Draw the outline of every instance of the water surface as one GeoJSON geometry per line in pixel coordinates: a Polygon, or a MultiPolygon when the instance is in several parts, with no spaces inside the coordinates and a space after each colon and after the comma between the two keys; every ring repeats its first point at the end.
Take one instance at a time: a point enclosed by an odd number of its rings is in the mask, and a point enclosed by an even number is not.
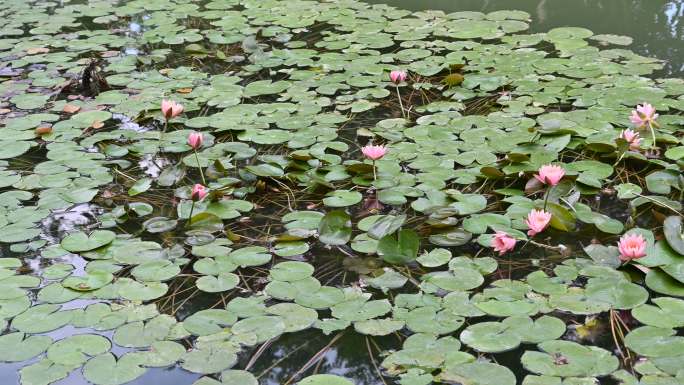
{"type": "Polygon", "coordinates": [[[630,36],[635,40],[629,48],[642,55],[656,57],[666,61],[665,67],[658,75],[680,77],[684,76],[684,0],[366,0],[371,3],[383,3],[403,9],[418,11],[423,10],[441,10],[447,13],[462,11],[477,11],[485,13],[501,10],[515,9],[528,12],[532,18],[530,32],[546,32],[553,28],[570,26],[587,28],[598,34],[612,34],[630,36]]]}

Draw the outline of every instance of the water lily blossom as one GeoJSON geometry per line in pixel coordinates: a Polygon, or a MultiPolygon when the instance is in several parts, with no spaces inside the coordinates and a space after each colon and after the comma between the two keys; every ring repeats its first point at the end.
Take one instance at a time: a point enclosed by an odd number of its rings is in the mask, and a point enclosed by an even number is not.
{"type": "Polygon", "coordinates": [[[183,105],[176,102],[164,99],[161,104],[161,109],[165,119],[167,121],[178,116],[182,113],[184,109],[183,105]]]}
{"type": "Polygon", "coordinates": [[[404,109],[400,91],[399,90],[399,84],[406,80],[407,76],[407,72],[402,70],[392,70],[390,73],[390,79],[396,86],[396,90],[398,102],[399,102],[402,114],[402,117],[407,118],[405,109],[404,109]]]}
{"type": "Polygon", "coordinates": [[[392,70],[390,73],[390,79],[393,83],[398,84],[406,80],[407,76],[407,72],[402,70],[392,70]]]}
{"type": "Polygon", "coordinates": [[[208,193],[208,191],[206,187],[201,184],[196,184],[192,187],[191,198],[194,201],[199,201],[205,198],[208,193]]]}
{"type": "Polygon", "coordinates": [[[630,117],[630,121],[637,127],[642,127],[648,124],[654,124],[659,115],[656,113],[656,109],[652,105],[648,103],[644,103],[643,105],[637,105],[635,110],[633,110],[630,117]]]}
{"type": "Polygon", "coordinates": [[[630,150],[637,151],[640,147],[642,140],[639,133],[633,130],[628,129],[622,131],[620,135],[620,139],[621,138],[628,142],[630,150]]]}
{"type": "Polygon", "coordinates": [[[192,131],[188,136],[187,142],[189,146],[193,149],[195,157],[200,173],[203,183],[206,184],[206,180],[203,173],[202,169],[202,165],[198,156],[197,151],[202,146],[203,142],[203,137],[202,133],[192,131]]]}
{"type": "Polygon", "coordinates": [[[618,243],[618,247],[620,254],[619,259],[625,262],[635,259],[641,258],[646,255],[646,241],[641,234],[629,234],[621,237],[618,243]]]}
{"type": "Polygon", "coordinates": [[[508,251],[513,250],[517,241],[506,233],[504,232],[497,231],[492,241],[492,245],[495,251],[499,252],[499,255],[505,255],[508,251]]]}
{"type": "Polygon", "coordinates": [[[564,169],[560,166],[548,164],[543,166],[539,168],[538,174],[535,174],[534,177],[544,184],[548,184],[554,186],[558,184],[565,174],[564,169]]]}
{"type": "Polygon", "coordinates": [[[361,151],[365,157],[374,161],[381,159],[388,151],[387,147],[382,145],[368,145],[363,147],[362,147],[361,151]]]}
{"type": "Polygon", "coordinates": [[[552,217],[552,214],[543,210],[533,210],[532,209],[525,220],[525,222],[529,229],[527,233],[529,236],[533,236],[543,231],[549,224],[552,217]]]}
{"type": "Polygon", "coordinates": [[[374,145],[371,144],[364,146],[361,150],[364,156],[369,159],[373,161],[373,180],[376,181],[377,179],[376,169],[375,165],[375,161],[381,159],[388,151],[388,147],[381,145],[374,145]]]}
{"type": "Polygon", "coordinates": [[[202,133],[196,132],[191,132],[188,136],[188,138],[187,142],[189,146],[193,148],[193,150],[197,150],[202,146],[203,142],[203,137],[202,133]]]}

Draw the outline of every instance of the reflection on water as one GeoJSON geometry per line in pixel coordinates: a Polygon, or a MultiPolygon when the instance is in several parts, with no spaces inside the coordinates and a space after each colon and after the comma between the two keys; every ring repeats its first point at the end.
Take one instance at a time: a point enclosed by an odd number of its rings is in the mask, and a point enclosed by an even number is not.
{"type": "Polygon", "coordinates": [[[613,34],[631,36],[635,41],[629,48],[640,54],[659,58],[667,62],[661,75],[680,77],[684,76],[684,0],[364,0],[371,3],[383,3],[405,9],[418,10],[437,9],[448,13],[459,11],[478,11],[487,13],[498,10],[515,9],[526,11],[532,15],[531,32],[545,32],[553,28],[568,26],[578,26],[590,29],[597,34],[613,34]]]}
{"type": "MultiPolygon", "coordinates": [[[[368,344],[373,352],[375,362],[379,369],[383,357],[377,355],[376,345],[384,351],[391,349],[399,349],[400,345],[395,337],[371,337],[367,345],[366,336],[348,331],[332,345],[325,349],[334,339],[336,332],[328,336],[316,330],[308,330],[301,332],[282,335],[260,356],[250,371],[260,378],[260,385],[281,385],[286,383],[295,384],[304,377],[317,373],[323,373],[339,375],[353,380],[355,385],[382,385],[383,381],[377,371],[369,357],[368,344]]],[[[238,367],[242,368],[252,356],[248,355],[243,357],[238,367]]],[[[389,379],[385,379],[386,383],[394,383],[389,379]]]]}
{"type": "Polygon", "coordinates": [[[48,217],[42,221],[42,237],[47,240],[50,244],[57,244],[69,232],[80,227],[86,227],[97,223],[97,216],[102,214],[104,210],[96,205],[90,204],[79,204],[64,210],[59,210],[55,211],[48,217]]]}

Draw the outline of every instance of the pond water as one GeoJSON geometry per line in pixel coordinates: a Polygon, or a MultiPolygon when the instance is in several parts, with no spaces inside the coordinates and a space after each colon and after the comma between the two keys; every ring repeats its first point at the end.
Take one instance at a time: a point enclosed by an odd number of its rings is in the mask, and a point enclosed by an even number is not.
{"type": "Polygon", "coordinates": [[[669,76],[681,77],[684,73],[684,1],[680,0],[580,0],[576,1],[554,0],[410,0],[369,0],[370,3],[381,3],[415,11],[430,10],[441,10],[447,13],[459,11],[477,11],[486,13],[500,10],[513,9],[525,11],[531,15],[533,20],[530,27],[531,32],[544,32],[557,27],[574,26],[585,27],[597,33],[625,35],[635,39],[631,49],[641,54],[659,58],[668,62],[660,74],[669,76]]]}
{"type": "Polygon", "coordinates": [[[684,384],[684,231],[681,218],[684,198],[684,0],[538,1],[397,1],[201,0],[47,1],[4,0],[0,37],[0,385],[60,385],[428,385],[432,383],[494,385],[684,384]]]}

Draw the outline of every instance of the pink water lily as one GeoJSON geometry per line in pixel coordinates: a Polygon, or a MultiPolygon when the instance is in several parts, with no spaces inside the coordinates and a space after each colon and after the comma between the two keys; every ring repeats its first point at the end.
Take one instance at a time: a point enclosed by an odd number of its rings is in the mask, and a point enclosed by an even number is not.
{"type": "Polygon", "coordinates": [[[543,231],[549,224],[552,217],[552,214],[543,210],[532,210],[528,215],[525,222],[529,229],[527,233],[529,236],[533,236],[543,231]]]}
{"type": "Polygon", "coordinates": [[[492,240],[492,245],[495,251],[499,252],[499,255],[503,255],[512,250],[513,250],[517,241],[506,233],[504,232],[497,231],[492,240]]]}
{"type": "Polygon", "coordinates": [[[398,84],[406,80],[407,76],[407,72],[402,70],[394,70],[390,72],[390,79],[393,83],[398,84]]]}
{"type": "Polygon", "coordinates": [[[161,103],[161,109],[165,119],[167,121],[178,116],[182,113],[184,109],[183,105],[176,102],[164,99],[161,103]]]}
{"type": "Polygon", "coordinates": [[[361,151],[365,157],[374,161],[382,158],[388,151],[387,147],[382,145],[368,145],[363,147],[362,147],[361,151]]]}
{"type": "Polygon", "coordinates": [[[203,142],[203,137],[202,133],[196,132],[191,132],[188,136],[188,138],[187,143],[195,150],[199,149],[202,146],[203,142]]]}
{"type": "Polygon", "coordinates": [[[201,184],[196,184],[192,187],[191,198],[194,201],[199,201],[205,198],[208,193],[208,191],[206,187],[201,184]]]}
{"type": "Polygon", "coordinates": [[[635,259],[641,258],[646,255],[646,241],[641,234],[629,234],[621,237],[618,243],[618,247],[620,254],[619,259],[625,262],[635,259]]]}
{"type": "Polygon", "coordinates": [[[562,178],[566,174],[563,168],[559,166],[550,164],[542,166],[539,170],[537,175],[535,173],[534,177],[541,182],[553,186],[557,185],[562,178]]]}
{"type": "Polygon", "coordinates": [[[637,151],[640,147],[642,140],[639,133],[633,130],[628,129],[622,131],[620,135],[621,138],[628,142],[630,150],[637,151]]]}
{"type": "Polygon", "coordinates": [[[649,103],[645,103],[642,105],[637,105],[635,110],[633,110],[630,117],[630,121],[637,127],[642,127],[649,123],[654,124],[659,115],[656,113],[656,109],[649,103]]]}

